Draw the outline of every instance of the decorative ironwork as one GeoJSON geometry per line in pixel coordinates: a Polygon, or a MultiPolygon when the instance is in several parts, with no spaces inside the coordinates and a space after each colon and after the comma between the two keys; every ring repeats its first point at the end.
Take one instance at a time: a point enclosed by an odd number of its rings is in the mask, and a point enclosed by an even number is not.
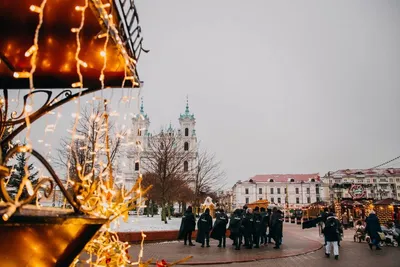
{"type": "Polygon", "coordinates": [[[42,54],[47,56],[47,65],[40,58],[35,74],[35,86],[42,89],[31,90],[22,97],[22,105],[21,110],[10,112],[9,101],[9,89],[27,88],[26,79],[16,79],[19,73],[25,72],[30,64],[25,52],[25,58],[21,53],[26,50],[26,36],[30,36],[35,26],[36,17],[31,15],[28,11],[19,13],[14,11],[21,8],[26,9],[30,4],[28,0],[12,2],[0,0],[0,7],[4,15],[0,20],[3,26],[1,31],[4,41],[0,46],[0,87],[3,91],[3,95],[0,99],[0,197],[5,202],[0,205],[0,213],[6,221],[18,208],[29,203],[35,198],[36,192],[42,188],[45,183],[50,185],[44,192],[46,197],[51,193],[55,183],[77,214],[86,212],[77,198],[69,193],[54,170],[46,159],[33,148],[26,146],[19,146],[11,147],[12,140],[25,129],[40,118],[55,109],[70,101],[88,94],[101,90],[98,71],[102,65],[105,69],[103,58],[107,48],[102,56],[92,52],[98,48],[103,50],[104,42],[98,40],[100,35],[106,31],[114,46],[109,50],[114,49],[108,53],[110,64],[104,72],[108,82],[105,86],[111,88],[124,83],[129,75],[133,87],[140,87],[140,81],[136,67],[137,62],[142,52],[149,52],[143,48],[143,39],[137,11],[133,1],[121,0],[111,1],[108,6],[98,0],[89,0],[89,6],[93,12],[86,17],[85,32],[100,32],[95,40],[88,36],[82,36],[83,41],[91,40],[91,46],[81,47],[81,53],[91,64],[82,73],[85,78],[82,89],[75,92],[69,89],[64,89],[53,97],[54,91],[46,88],[68,88],[76,78],[73,72],[64,70],[67,65],[73,65],[75,59],[70,57],[62,58],[60,51],[71,53],[68,49],[75,46],[76,39],[72,33],[78,21],[79,16],[66,17],[59,14],[65,14],[65,10],[80,8],[81,1],[73,0],[65,2],[48,2],[45,7],[53,11],[47,13],[42,26],[46,31],[48,36],[39,35],[38,44],[42,54]],[[21,152],[29,153],[42,163],[52,178],[41,179],[35,187],[28,198],[21,200],[11,198],[7,191],[6,184],[6,179],[10,174],[6,164],[15,154],[21,152]],[[35,109],[28,104],[30,99],[38,95],[44,96],[40,107],[35,109]],[[113,24],[112,17],[117,18],[118,23],[113,24]],[[125,66],[124,70],[120,70],[120,65],[125,66]],[[58,27],[54,27],[54,23],[58,23],[58,27]],[[115,48],[120,52],[115,54],[115,48]],[[110,8],[107,12],[106,5],[110,8]]]}

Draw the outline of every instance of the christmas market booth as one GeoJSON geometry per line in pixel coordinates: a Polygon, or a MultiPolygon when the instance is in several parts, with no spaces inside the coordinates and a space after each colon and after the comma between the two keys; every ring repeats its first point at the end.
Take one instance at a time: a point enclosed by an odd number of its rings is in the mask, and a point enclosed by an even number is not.
{"type": "Polygon", "coordinates": [[[311,203],[310,205],[303,209],[303,221],[306,221],[314,219],[318,217],[324,210],[324,209],[329,207],[329,203],[324,201],[319,201],[317,202],[311,203]]]}
{"type": "Polygon", "coordinates": [[[394,221],[396,216],[395,215],[399,214],[400,210],[400,201],[392,198],[386,198],[388,199],[379,200],[373,203],[373,208],[380,221],[381,225],[391,221],[394,221]]]}
{"type": "Polygon", "coordinates": [[[255,207],[264,208],[267,210],[269,205],[269,201],[267,200],[258,200],[249,204],[247,204],[248,208],[250,208],[254,210],[255,207]]]}

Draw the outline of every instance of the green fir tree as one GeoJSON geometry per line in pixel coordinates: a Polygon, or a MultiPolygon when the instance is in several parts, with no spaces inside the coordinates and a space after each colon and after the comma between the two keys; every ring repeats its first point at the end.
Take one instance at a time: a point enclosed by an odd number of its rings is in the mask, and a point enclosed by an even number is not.
{"type": "MultiPolygon", "coordinates": [[[[25,166],[27,163],[27,158],[25,154],[26,153],[17,153],[16,156],[17,163],[14,166],[14,170],[10,177],[7,187],[9,193],[12,198],[15,198],[16,194],[17,194],[23,178],[26,174],[25,166]]],[[[28,178],[32,184],[33,189],[38,182],[38,180],[39,180],[37,176],[38,172],[33,172],[34,168],[33,164],[29,164],[27,168],[29,174],[28,178]]],[[[21,195],[19,199],[25,199],[29,197],[28,191],[27,190],[25,186],[24,188],[21,195]]]]}

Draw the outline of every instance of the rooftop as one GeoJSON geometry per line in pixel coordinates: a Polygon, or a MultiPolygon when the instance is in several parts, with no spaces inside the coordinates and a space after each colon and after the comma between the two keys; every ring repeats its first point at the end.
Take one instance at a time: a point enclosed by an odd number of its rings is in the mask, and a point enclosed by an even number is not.
{"type": "Polygon", "coordinates": [[[381,175],[383,176],[385,175],[389,176],[396,175],[400,175],[400,168],[373,168],[371,169],[348,169],[338,170],[330,173],[331,176],[345,176],[358,175],[377,176],[381,175]]]}
{"type": "Polygon", "coordinates": [[[310,174],[270,174],[256,175],[248,180],[252,180],[255,182],[269,182],[272,178],[273,182],[287,182],[291,180],[292,178],[295,182],[308,181],[311,179],[315,179],[315,181],[320,181],[320,178],[319,173],[314,173],[310,174]]]}

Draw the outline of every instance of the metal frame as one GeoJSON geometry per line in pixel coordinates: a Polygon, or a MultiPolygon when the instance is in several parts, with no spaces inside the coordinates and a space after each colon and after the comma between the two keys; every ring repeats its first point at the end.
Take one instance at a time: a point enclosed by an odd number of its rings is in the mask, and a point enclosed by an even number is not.
{"type": "MultiPolygon", "coordinates": [[[[0,106],[0,197],[6,203],[0,207],[0,213],[6,214],[8,218],[19,208],[30,203],[34,199],[35,194],[27,199],[16,201],[11,198],[6,189],[6,179],[10,174],[6,164],[9,159],[13,157],[16,153],[24,152],[29,153],[41,162],[50,174],[53,180],[46,178],[41,180],[34,188],[35,193],[42,187],[44,183],[49,183],[50,187],[45,192],[45,196],[49,196],[52,192],[54,188],[54,181],[71,206],[73,207],[75,213],[83,213],[79,200],[69,194],[56,173],[47,160],[38,152],[35,149],[24,146],[16,146],[10,150],[8,144],[20,133],[28,126],[27,121],[31,124],[49,112],[79,97],[101,90],[103,88],[85,88],[74,93],[71,89],[64,89],[59,93],[53,97],[53,92],[51,89],[43,90],[33,90],[23,96],[23,103],[21,112],[12,112],[9,115],[9,106],[8,91],[11,89],[2,89],[4,98],[0,106]],[[27,106],[28,99],[38,94],[45,95],[45,101],[42,106],[25,117],[25,110],[27,106]],[[6,137],[4,135],[8,129],[12,129],[6,137]],[[4,156],[3,152],[9,150],[4,156]]],[[[141,28],[139,24],[139,20],[133,0],[115,0],[112,5],[120,19],[120,23],[118,31],[110,31],[110,36],[121,50],[125,51],[130,57],[134,59],[134,62],[126,62],[128,70],[134,75],[135,80],[140,81],[136,69],[136,63],[142,51],[146,53],[149,51],[142,48],[141,28]],[[129,14],[125,13],[124,8],[128,7],[129,14]],[[129,16],[131,18],[128,24],[129,16]]],[[[90,0],[90,6],[99,20],[100,25],[106,29],[109,25],[108,17],[104,15],[104,9],[100,0],[90,0]]],[[[2,61],[12,70],[6,60],[2,61]]]]}

